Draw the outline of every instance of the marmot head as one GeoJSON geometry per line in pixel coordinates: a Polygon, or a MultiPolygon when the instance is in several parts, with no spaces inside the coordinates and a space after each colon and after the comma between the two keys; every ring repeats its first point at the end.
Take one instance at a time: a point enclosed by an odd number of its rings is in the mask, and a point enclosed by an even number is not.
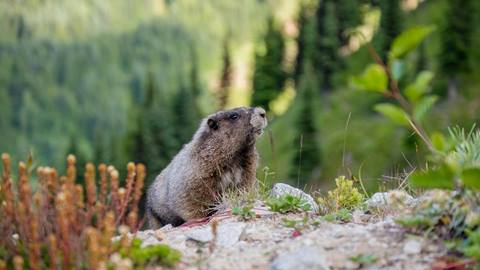
{"type": "Polygon", "coordinates": [[[204,150],[215,150],[215,152],[220,152],[227,155],[234,153],[244,147],[253,145],[257,137],[261,135],[267,124],[266,114],[264,109],[259,107],[241,107],[229,110],[221,111],[210,115],[203,120],[199,129],[194,138],[200,148],[204,150]]]}

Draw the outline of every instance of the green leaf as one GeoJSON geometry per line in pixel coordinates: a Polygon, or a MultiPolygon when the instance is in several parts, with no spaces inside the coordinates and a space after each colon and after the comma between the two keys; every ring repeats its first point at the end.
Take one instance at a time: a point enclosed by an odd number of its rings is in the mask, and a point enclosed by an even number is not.
{"type": "Polygon", "coordinates": [[[391,67],[393,79],[397,81],[401,79],[405,73],[405,65],[404,61],[396,59],[392,62],[391,67]]]}
{"type": "Polygon", "coordinates": [[[417,76],[414,82],[408,85],[405,90],[405,94],[409,101],[414,102],[416,102],[423,94],[427,93],[429,89],[428,86],[434,75],[432,72],[428,71],[421,71],[417,76]]]}
{"type": "Polygon", "coordinates": [[[427,96],[423,98],[415,105],[413,113],[414,118],[418,121],[422,121],[427,112],[431,109],[438,99],[438,98],[439,97],[431,95],[433,96],[427,96]]]}
{"type": "Polygon", "coordinates": [[[480,168],[473,168],[464,170],[463,171],[461,175],[461,178],[465,187],[473,189],[480,189],[480,168]]]}
{"type": "Polygon", "coordinates": [[[445,167],[441,167],[441,168],[430,170],[426,172],[417,172],[411,175],[409,180],[412,186],[416,188],[439,188],[452,189],[454,186],[453,177],[453,173],[445,167]]]}
{"type": "Polygon", "coordinates": [[[445,138],[444,135],[438,132],[434,132],[430,137],[431,137],[432,144],[435,149],[439,151],[445,151],[447,147],[447,143],[445,138]]]}
{"type": "Polygon", "coordinates": [[[357,89],[367,91],[371,91],[383,93],[387,91],[388,81],[387,75],[383,67],[377,64],[370,64],[364,71],[362,75],[352,77],[351,82],[352,86],[357,89]]]}
{"type": "Polygon", "coordinates": [[[417,26],[408,29],[395,38],[393,42],[389,53],[389,57],[392,62],[395,59],[400,58],[404,56],[416,48],[435,28],[431,26],[417,26]]]}
{"type": "Polygon", "coordinates": [[[394,122],[401,125],[409,126],[410,124],[410,119],[408,115],[406,114],[404,110],[397,106],[390,104],[386,103],[382,103],[382,104],[375,105],[374,110],[375,110],[388,118],[394,122]]]}

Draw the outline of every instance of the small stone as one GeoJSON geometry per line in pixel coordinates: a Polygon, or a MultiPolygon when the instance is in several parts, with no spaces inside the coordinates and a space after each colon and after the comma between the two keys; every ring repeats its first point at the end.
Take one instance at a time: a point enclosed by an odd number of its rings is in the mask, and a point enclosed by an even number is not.
{"type": "Polygon", "coordinates": [[[155,236],[157,239],[157,240],[161,241],[165,239],[166,235],[165,234],[162,230],[156,230],[155,232],[155,236]]]}
{"type": "Polygon", "coordinates": [[[314,199],[308,194],[299,189],[298,189],[287,184],[282,183],[278,183],[273,186],[273,187],[271,191],[271,195],[275,197],[280,197],[288,194],[293,196],[302,198],[303,199],[309,204],[311,208],[314,212],[318,212],[318,206],[314,199]]]}
{"type": "Polygon", "coordinates": [[[321,249],[311,247],[307,247],[303,246],[296,250],[278,255],[273,261],[270,266],[270,270],[285,270],[312,269],[316,269],[321,270],[326,269],[330,269],[329,265],[328,265],[324,256],[324,251],[321,249]]]}
{"type": "Polygon", "coordinates": [[[405,244],[403,248],[404,253],[409,254],[417,254],[421,252],[422,248],[422,246],[420,242],[416,240],[408,240],[405,244]]]}
{"type": "Polygon", "coordinates": [[[377,192],[370,198],[365,202],[368,207],[372,208],[379,207],[383,207],[393,205],[412,205],[417,201],[410,195],[402,190],[393,190],[388,192],[377,192]]]}
{"type": "Polygon", "coordinates": [[[308,238],[303,241],[303,242],[306,246],[310,246],[314,244],[314,241],[312,239],[308,239],[308,238]]]}
{"type": "MultiPolygon", "coordinates": [[[[247,224],[240,222],[230,222],[232,223],[219,224],[217,235],[217,244],[220,246],[227,247],[232,246],[239,241],[242,234],[247,224]]],[[[187,233],[187,238],[199,242],[206,243],[212,241],[214,237],[210,226],[205,226],[197,229],[192,230],[187,233]]]]}

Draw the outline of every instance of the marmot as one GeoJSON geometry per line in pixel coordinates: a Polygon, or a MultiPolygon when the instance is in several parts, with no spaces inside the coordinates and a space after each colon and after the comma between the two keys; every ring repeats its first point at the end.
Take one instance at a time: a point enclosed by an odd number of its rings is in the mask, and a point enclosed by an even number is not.
{"type": "Polygon", "coordinates": [[[258,157],[255,145],[256,140],[262,133],[267,124],[265,109],[259,107],[253,108],[242,107],[230,110],[217,112],[203,119],[191,142],[185,145],[164,170],[156,178],[147,191],[146,214],[149,228],[155,229],[167,224],[180,225],[188,220],[206,217],[214,213],[212,209],[218,204],[221,194],[227,190],[247,190],[253,188],[256,182],[256,172],[258,157]]]}

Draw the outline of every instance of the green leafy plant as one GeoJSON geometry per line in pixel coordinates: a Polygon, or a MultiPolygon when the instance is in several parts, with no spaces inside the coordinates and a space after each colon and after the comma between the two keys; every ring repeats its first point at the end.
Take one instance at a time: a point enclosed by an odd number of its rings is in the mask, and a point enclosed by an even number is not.
{"type": "Polygon", "coordinates": [[[310,226],[310,220],[308,216],[304,216],[303,218],[298,220],[290,219],[286,218],[282,219],[284,227],[292,228],[299,232],[310,226]]]}
{"type": "Polygon", "coordinates": [[[365,198],[362,193],[361,194],[355,186],[354,188],[354,181],[348,179],[344,176],[340,176],[335,179],[336,188],[330,191],[328,191],[328,195],[324,198],[325,197],[318,197],[316,201],[328,211],[336,211],[340,209],[345,209],[352,210],[360,206],[363,202],[365,198]]]}
{"type": "Polygon", "coordinates": [[[311,206],[305,199],[288,194],[286,195],[278,197],[271,197],[267,199],[266,203],[269,208],[274,212],[286,213],[290,212],[294,212],[311,211],[311,206]]]}
{"type": "Polygon", "coordinates": [[[480,229],[476,228],[478,229],[472,231],[468,231],[468,239],[467,239],[465,247],[463,249],[464,254],[468,256],[477,260],[477,261],[480,260],[480,229]]]}
{"type": "Polygon", "coordinates": [[[135,267],[143,267],[147,265],[161,265],[169,267],[172,267],[178,263],[181,258],[181,254],[179,251],[172,248],[167,245],[154,245],[141,248],[142,241],[139,239],[133,239],[131,245],[130,249],[122,255],[126,258],[130,258],[133,262],[135,267]]]}
{"type": "Polygon", "coordinates": [[[325,215],[320,218],[321,221],[334,222],[338,222],[342,223],[349,222],[352,220],[352,216],[350,211],[348,209],[342,208],[344,209],[341,209],[332,213],[328,214],[325,215]]]}
{"type": "Polygon", "coordinates": [[[449,129],[449,141],[443,137],[438,137],[436,145],[438,145],[436,151],[431,158],[432,168],[421,172],[417,172],[412,175],[409,182],[415,187],[424,188],[443,188],[447,189],[460,188],[464,188],[476,190],[480,189],[480,130],[475,130],[474,127],[468,132],[460,128],[453,128],[449,129]]]}
{"type": "Polygon", "coordinates": [[[232,208],[232,214],[238,216],[243,220],[250,220],[255,218],[256,216],[255,212],[251,209],[253,209],[253,205],[244,205],[246,206],[241,206],[232,208]]]}
{"type": "Polygon", "coordinates": [[[435,29],[431,26],[417,26],[406,30],[397,37],[393,42],[388,55],[388,61],[385,63],[379,55],[371,45],[369,46],[370,52],[375,60],[375,64],[370,64],[365,70],[362,75],[351,77],[351,84],[353,88],[363,91],[377,92],[388,98],[393,100],[399,104],[385,103],[381,103],[374,106],[375,110],[389,119],[393,122],[399,125],[410,127],[417,133],[426,144],[429,149],[434,150],[431,140],[422,125],[423,122],[428,112],[437,101],[437,97],[429,94],[429,84],[433,77],[433,73],[429,71],[421,71],[414,80],[405,86],[404,92],[399,87],[399,80],[405,75],[405,67],[404,58],[425,40],[424,39],[435,29]]]}
{"type": "Polygon", "coordinates": [[[370,254],[359,254],[348,258],[352,261],[359,264],[359,268],[364,267],[374,264],[378,259],[378,257],[374,255],[370,254]]]}
{"type": "Polygon", "coordinates": [[[398,82],[403,76],[405,64],[403,59],[411,52],[419,46],[434,29],[430,26],[417,26],[406,30],[393,41],[386,63],[382,60],[374,49],[370,46],[370,51],[376,63],[368,66],[363,74],[352,78],[352,86],[358,90],[376,92],[380,93],[396,102],[398,104],[386,103],[375,104],[374,109],[398,125],[409,127],[418,134],[430,151],[432,166],[428,166],[429,170],[413,172],[409,180],[413,187],[422,188],[444,188],[448,189],[461,188],[480,189],[480,131],[475,131],[474,127],[468,132],[459,128],[449,129],[450,140],[447,140],[440,132],[433,132],[430,136],[422,125],[428,113],[437,101],[437,97],[429,94],[429,85],[435,74],[429,71],[421,71],[413,81],[406,85],[402,92],[398,82]]]}

